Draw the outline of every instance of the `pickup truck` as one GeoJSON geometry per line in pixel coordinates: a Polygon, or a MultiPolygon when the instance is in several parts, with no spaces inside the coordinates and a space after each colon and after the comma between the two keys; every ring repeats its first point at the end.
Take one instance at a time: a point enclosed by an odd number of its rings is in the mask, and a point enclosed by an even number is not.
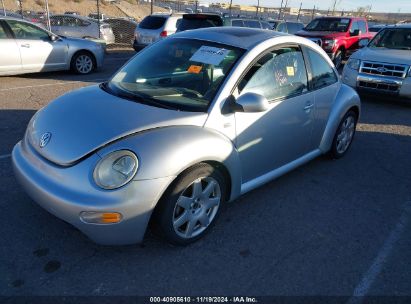
{"type": "Polygon", "coordinates": [[[357,17],[320,17],[313,20],[303,29],[295,34],[309,39],[320,45],[327,53],[333,61],[337,69],[340,67],[344,58],[348,57],[359,48],[359,40],[366,39],[370,40],[375,34],[369,32],[367,20],[365,18],[357,17]]]}

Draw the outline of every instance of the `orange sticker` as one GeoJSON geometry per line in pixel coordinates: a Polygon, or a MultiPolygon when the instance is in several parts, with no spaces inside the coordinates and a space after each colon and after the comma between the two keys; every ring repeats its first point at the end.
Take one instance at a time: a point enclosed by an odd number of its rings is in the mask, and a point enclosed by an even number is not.
{"type": "Polygon", "coordinates": [[[188,70],[188,73],[192,73],[197,74],[201,72],[202,66],[192,65],[188,68],[187,72],[188,70]]]}

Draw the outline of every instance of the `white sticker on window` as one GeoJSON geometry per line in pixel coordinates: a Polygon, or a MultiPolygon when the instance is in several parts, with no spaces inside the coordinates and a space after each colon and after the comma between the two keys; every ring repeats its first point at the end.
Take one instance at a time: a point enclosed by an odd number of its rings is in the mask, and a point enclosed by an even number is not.
{"type": "Polygon", "coordinates": [[[193,55],[190,59],[190,61],[193,61],[202,63],[206,64],[219,65],[223,59],[227,56],[230,51],[223,48],[219,48],[206,46],[201,46],[193,55]]]}

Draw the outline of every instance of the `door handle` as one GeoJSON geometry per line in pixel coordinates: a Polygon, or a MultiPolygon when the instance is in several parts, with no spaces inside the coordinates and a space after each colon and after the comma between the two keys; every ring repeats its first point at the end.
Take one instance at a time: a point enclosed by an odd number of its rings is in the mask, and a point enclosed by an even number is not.
{"type": "Polygon", "coordinates": [[[314,105],[313,103],[307,103],[307,104],[304,108],[305,111],[309,111],[314,105]]]}
{"type": "Polygon", "coordinates": [[[30,44],[22,44],[21,47],[28,48],[30,48],[30,44]]]}

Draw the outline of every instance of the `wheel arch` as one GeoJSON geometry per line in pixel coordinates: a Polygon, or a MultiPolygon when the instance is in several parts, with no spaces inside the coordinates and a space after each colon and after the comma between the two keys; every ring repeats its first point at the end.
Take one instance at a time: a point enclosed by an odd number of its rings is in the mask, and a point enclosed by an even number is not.
{"type": "Polygon", "coordinates": [[[341,120],[348,111],[353,110],[357,115],[357,122],[360,117],[361,109],[361,105],[360,98],[354,89],[343,84],[342,84],[336,97],[325,128],[320,144],[320,149],[322,153],[326,153],[330,150],[333,140],[335,133],[336,132],[341,120]]]}
{"type": "Polygon", "coordinates": [[[72,68],[74,58],[79,54],[81,53],[85,53],[90,54],[93,61],[94,67],[95,70],[98,66],[97,65],[97,59],[95,54],[91,51],[87,49],[77,49],[72,55],[69,62],[70,62],[70,68],[72,68]]]}

